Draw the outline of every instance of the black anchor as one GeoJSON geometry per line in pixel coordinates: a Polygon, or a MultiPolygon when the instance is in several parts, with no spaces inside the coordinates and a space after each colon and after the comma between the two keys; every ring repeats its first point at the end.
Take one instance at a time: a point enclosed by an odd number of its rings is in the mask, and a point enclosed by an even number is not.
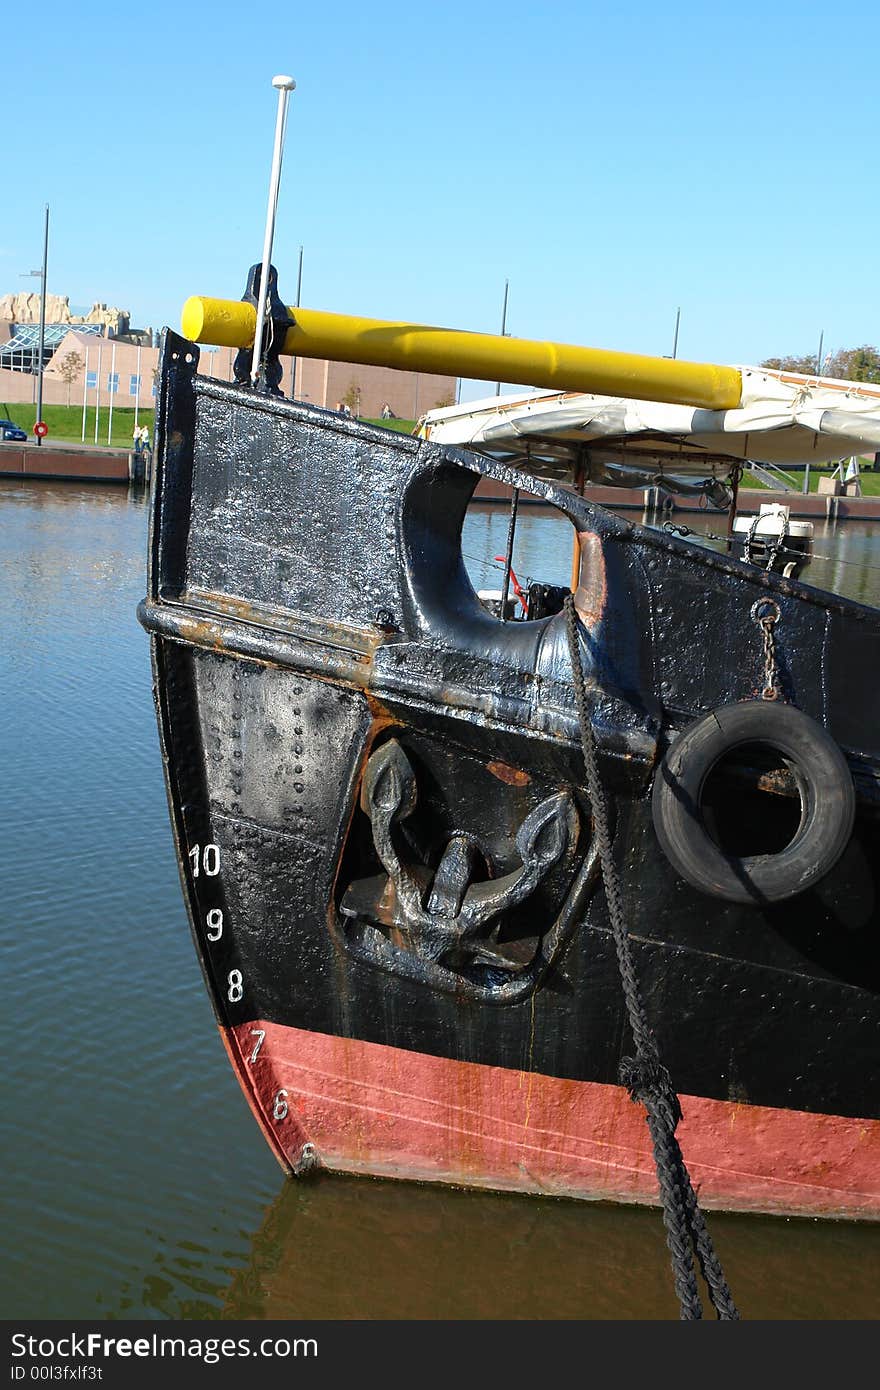
{"type": "Polygon", "coordinates": [[[375,849],[387,875],[351,884],[340,907],[344,916],[366,918],[397,927],[411,949],[425,960],[437,961],[449,951],[465,952],[471,957],[508,970],[517,968],[509,959],[493,950],[490,942],[500,929],[502,915],[525,900],[576,843],[579,825],[577,808],[568,790],[547,797],[523,821],[515,840],[522,866],[501,878],[472,882],[472,875],[482,855],[474,838],[458,831],[448,841],[432,879],[419,865],[412,870],[400,860],[392,834],[392,826],[412,814],[418,800],[415,774],[399,742],[392,738],[369,758],[363,780],[360,804],[371,820],[375,849]],[[495,920],[495,930],[478,938],[477,934],[495,920]]]}

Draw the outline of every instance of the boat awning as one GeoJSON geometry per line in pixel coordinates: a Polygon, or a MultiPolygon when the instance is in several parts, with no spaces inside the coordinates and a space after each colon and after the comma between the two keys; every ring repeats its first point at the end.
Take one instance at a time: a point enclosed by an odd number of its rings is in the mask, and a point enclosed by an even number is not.
{"type": "Polygon", "coordinates": [[[723,478],[737,462],[782,467],[823,463],[880,451],[880,386],[742,366],[743,391],[740,407],[727,410],[709,410],[666,403],[585,394],[542,391],[500,396],[431,411],[419,421],[418,434],[433,441],[470,447],[514,466],[525,466],[534,472],[575,481],[583,468],[583,480],[637,487],[668,478],[723,478]]]}

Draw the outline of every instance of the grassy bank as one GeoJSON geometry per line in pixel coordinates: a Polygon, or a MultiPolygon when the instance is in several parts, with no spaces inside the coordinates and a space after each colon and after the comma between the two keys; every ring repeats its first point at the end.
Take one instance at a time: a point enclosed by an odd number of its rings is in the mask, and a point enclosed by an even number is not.
{"type": "MultiPolygon", "coordinates": [[[[135,413],[134,408],[114,406],[112,420],[112,435],[108,440],[109,408],[102,404],[98,420],[97,442],[96,433],[95,406],[87,406],[84,433],[82,405],[47,405],[43,406],[43,418],[49,429],[46,443],[71,441],[130,449],[133,444],[135,413]]],[[[0,417],[10,419],[28,433],[33,440],[33,426],[36,420],[36,408],[34,404],[18,404],[8,405],[0,400],[0,417]]],[[[410,434],[415,426],[415,421],[400,419],[365,421],[390,429],[410,434]]],[[[147,426],[152,440],[154,431],[154,410],[142,408],[138,412],[137,422],[139,427],[147,426]]]]}
{"type": "MultiPolygon", "coordinates": [[[[47,444],[69,441],[83,442],[83,406],[47,405],[43,406],[43,418],[48,427],[47,444]]],[[[112,435],[108,440],[108,427],[110,423],[110,413],[107,405],[101,405],[98,421],[97,445],[129,449],[133,446],[135,408],[114,406],[112,414],[112,435]]],[[[33,441],[33,426],[36,420],[36,408],[34,404],[6,404],[0,400],[0,417],[11,419],[29,434],[29,438],[33,441]]],[[[85,443],[95,444],[95,406],[89,406],[86,411],[85,443]]],[[[138,427],[148,427],[152,440],[154,421],[154,410],[143,408],[138,410],[138,427]]]]}
{"type": "MultiPolygon", "coordinates": [[[[869,496],[880,495],[880,472],[873,472],[873,456],[859,458],[860,478],[862,495],[869,496]]],[[[820,467],[811,466],[809,478],[809,493],[817,493],[820,478],[830,478],[835,470],[835,464],[820,467]]],[[[743,478],[741,486],[748,489],[764,490],[768,485],[747,471],[743,478]]],[[[799,492],[802,488],[803,473],[793,472],[788,475],[796,482],[799,492]]]]}
{"type": "Polygon", "coordinates": [[[412,433],[415,427],[416,422],[412,420],[406,420],[397,418],[389,419],[363,417],[365,423],[372,424],[391,430],[408,434],[412,433]]]}

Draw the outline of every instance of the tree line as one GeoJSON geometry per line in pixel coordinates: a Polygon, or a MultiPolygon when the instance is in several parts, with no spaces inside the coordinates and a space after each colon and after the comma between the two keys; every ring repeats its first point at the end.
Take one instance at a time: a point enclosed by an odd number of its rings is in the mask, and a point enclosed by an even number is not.
{"type": "Polygon", "coordinates": [[[819,368],[816,354],[800,356],[770,357],[759,364],[764,367],[807,375],[816,375],[857,382],[880,383],[880,353],[875,346],[863,345],[857,348],[841,349],[825,358],[819,368]]]}

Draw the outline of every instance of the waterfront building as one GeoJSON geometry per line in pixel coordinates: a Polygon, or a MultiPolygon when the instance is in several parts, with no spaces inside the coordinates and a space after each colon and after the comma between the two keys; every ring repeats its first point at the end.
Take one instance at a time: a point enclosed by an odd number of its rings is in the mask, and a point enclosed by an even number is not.
{"type": "MultiPolygon", "coordinates": [[[[67,296],[48,294],[46,300],[43,352],[43,402],[54,405],[77,405],[152,408],[155,402],[159,335],[150,328],[131,329],[129,311],[97,302],[86,314],[73,313],[67,296]]],[[[282,394],[328,409],[346,408],[355,417],[417,419],[429,409],[457,401],[457,378],[327,361],[283,358],[282,394]]],[[[37,402],[40,296],[30,293],[0,295],[0,402],[10,409],[17,404],[37,402]]],[[[202,347],[201,373],[231,382],[236,349],[202,347]]]]}
{"type": "MultiPolygon", "coordinates": [[[[154,338],[149,330],[112,338],[106,325],[86,324],[46,324],[46,364],[43,380],[43,401],[48,404],[82,405],[84,396],[89,407],[99,403],[102,410],[109,406],[150,408],[154,406],[159,350],[143,341],[154,338]]],[[[283,358],[282,391],[308,403],[333,410],[345,404],[352,414],[377,419],[388,413],[403,419],[416,419],[431,408],[456,402],[457,378],[320,360],[283,358]]],[[[33,324],[0,323],[0,399],[7,407],[36,401],[36,330],[33,324]]],[[[201,348],[201,372],[221,380],[232,381],[236,348],[201,348]]]]}

